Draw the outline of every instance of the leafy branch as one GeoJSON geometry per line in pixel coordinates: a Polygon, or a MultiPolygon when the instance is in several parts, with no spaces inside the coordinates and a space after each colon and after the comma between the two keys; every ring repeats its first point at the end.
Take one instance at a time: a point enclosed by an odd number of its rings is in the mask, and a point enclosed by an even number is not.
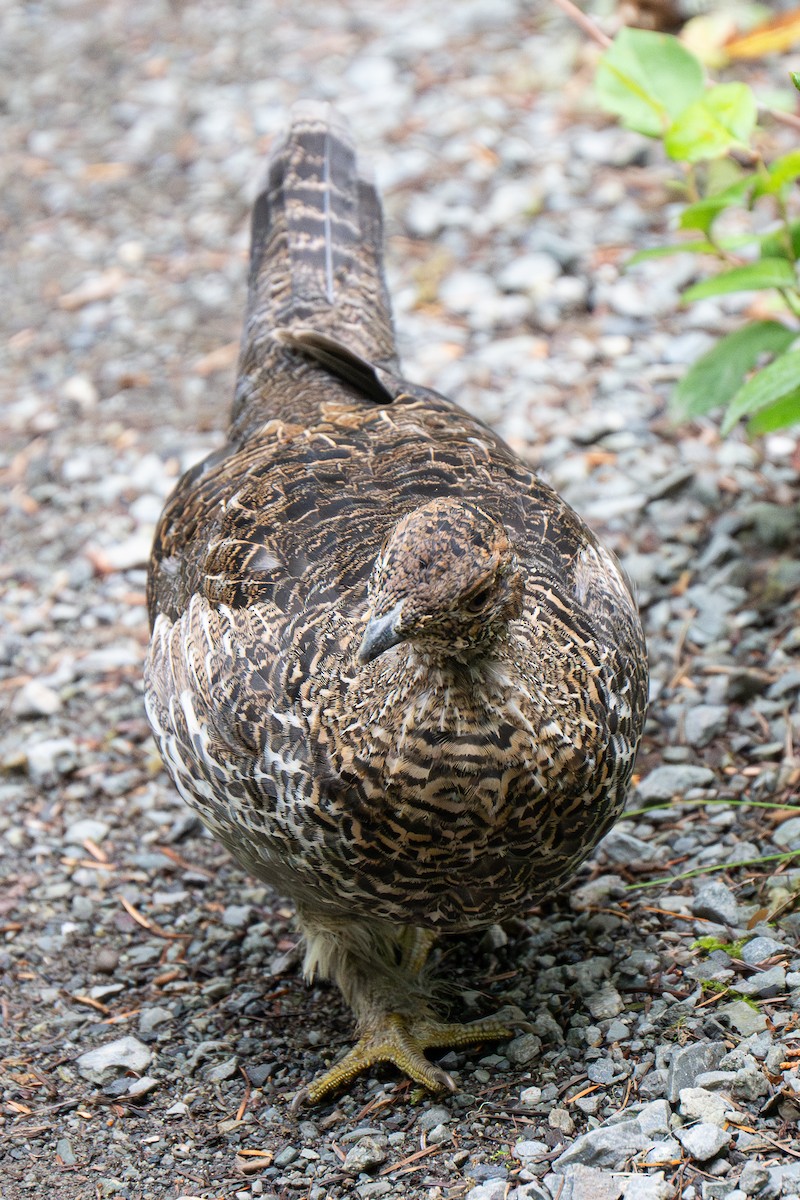
{"type": "MultiPolygon", "coordinates": [[[[627,128],[662,142],[666,153],[681,169],[684,204],[677,226],[689,239],[637,253],[630,263],[681,252],[700,255],[705,278],[682,292],[683,303],[740,292],[768,292],[776,319],[752,321],[723,338],[688,370],[673,394],[670,408],[678,419],[691,419],[727,404],[721,428],[726,434],[744,417],[751,433],[758,434],[800,423],[800,218],[791,216],[791,193],[800,174],[800,150],[792,150],[767,164],[758,146],[759,110],[753,90],[743,82],[708,83],[701,62],[673,36],[623,27],[612,42],[581,12],[579,20],[572,0],[555,1],[604,47],[594,80],[600,104],[627,128]],[[743,234],[726,234],[724,216],[738,209],[749,226],[743,234]],[[752,215],[756,207],[768,211],[770,231],[761,233],[752,215]]],[[[800,122],[789,114],[772,114],[797,127],[800,122]]],[[[800,90],[800,78],[791,77],[800,90]]]]}

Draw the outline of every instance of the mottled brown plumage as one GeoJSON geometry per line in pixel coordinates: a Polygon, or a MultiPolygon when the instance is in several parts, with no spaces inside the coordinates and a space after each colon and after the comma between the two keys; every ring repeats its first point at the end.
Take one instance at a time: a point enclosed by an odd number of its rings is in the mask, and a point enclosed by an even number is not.
{"type": "Polygon", "coordinates": [[[273,156],[254,214],[248,312],[228,443],[181,479],[157,530],[148,582],[153,633],[146,672],[146,708],[166,765],[180,792],[241,864],[294,901],[306,944],[306,972],[335,979],[354,1010],[362,1040],[346,1060],[306,1092],[313,1100],[379,1059],[389,1059],[429,1086],[453,1085],[421,1052],[428,1045],[455,1045],[506,1032],[499,1022],[446,1027],[432,1013],[422,966],[433,936],[496,923],[565,881],[615,819],[623,802],[643,721],[647,671],[640,623],[621,569],[576,514],[484,425],[444,398],[400,378],[381,263],[381,216],[375,189],[359,174],[349,136],[321,106],[301,106],[273,156]]]}

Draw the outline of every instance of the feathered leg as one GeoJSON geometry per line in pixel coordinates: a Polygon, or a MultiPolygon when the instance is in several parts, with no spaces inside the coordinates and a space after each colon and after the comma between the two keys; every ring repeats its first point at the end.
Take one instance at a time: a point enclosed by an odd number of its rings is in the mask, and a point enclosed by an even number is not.
{"type": "Polygon", "coordinates": [[[458,1047],[486,1040],[500,1040],[513,1036],[510,1026],[497,1018],[488,1018],[465,1024],[441,1022],[430,1004],[430,988],[423,970],[437,935],[411,926],[399,929],[347,924],[334,928],[320,926],[319,922],[301,919],[307,945],[304,971],[308,979],[318,976],[334,980],[356,1016],[357,1043],[340,1061],[299,1092],[292,1106],[315,1102],[378,1063],[388,1062],[431,1091],[457,1090],[451,1075],[428,1060],[423,1052],[430,1047],[458,1047]]]}

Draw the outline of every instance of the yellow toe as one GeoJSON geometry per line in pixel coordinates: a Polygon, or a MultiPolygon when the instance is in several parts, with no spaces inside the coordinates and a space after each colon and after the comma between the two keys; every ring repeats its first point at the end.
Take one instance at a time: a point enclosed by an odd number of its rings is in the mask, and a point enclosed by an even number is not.
{"type": "Polygon", "coordinates": [[[486,1040],[502,1040],[514,1035],[511,1028],[496,1018],[483,1019],[467,1024],[442,1022],[430,1014],[417,1017],[396,1013],[387,1013],[378,1018],[374,1025],[342,1059],[295,1096],[292,1107],[296,1109],[304,1103],[316,1103],[329,1093],[350,1082],[360,1073],[380,1063],[391,1063],[408,1076],[432,1091],[456,1090],[455,1082],[447,1072],[431,1063],[425,1056],[424,1049],[431,1047],[459,1047],[486,1040]]]}

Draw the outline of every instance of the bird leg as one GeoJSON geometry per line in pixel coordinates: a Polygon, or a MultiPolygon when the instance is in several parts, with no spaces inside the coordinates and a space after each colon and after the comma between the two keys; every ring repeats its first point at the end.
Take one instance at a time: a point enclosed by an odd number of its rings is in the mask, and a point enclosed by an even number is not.
{"type": "MultiPolygon", "coordinates": [[[[432,1091],[457,1090],[452,1076],[429,1061],[423,1052],[430,1047],[459,1047],[486,1040],[501,1040],[514,1035],[508,1024],[495,1017],[464,1024],[442,1022],[428,1004],[428,991],[421,976],[436,935],[429,931],[409,926],[398,933],[393,931],[388,944],[384,936],[375,937],[369,957],[364,954],[363,926],[360,931],[360,944],[351,942],[343,930],[337,931],[338,952],[332,960],[330,972],[356,1014],[359,1041],[342,1059],[299,1092],[292,1105],[295,1109],[303,1103],[315,1103],[334,1090],[352,1081],[359,1073],[385,1061],[432,1091]]],[[[326,957],[310,940],[306,963],[312,954],[311,969],[326,957]]],[[[313,938],[321,936],[317,928],[313,938]]]]}

